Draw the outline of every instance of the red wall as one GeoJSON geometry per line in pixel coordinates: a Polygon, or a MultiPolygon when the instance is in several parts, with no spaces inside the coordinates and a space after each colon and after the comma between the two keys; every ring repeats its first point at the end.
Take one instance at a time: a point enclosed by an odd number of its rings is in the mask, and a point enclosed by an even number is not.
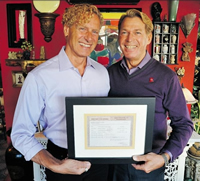
{"type": "MultiPolygon", "coordinates": [[[[2,72],[2,76],[4,95],[4,101],[6,121],[7,129],[11,127],[12,125],[13,116],[17,100],[19,94],[20,88],[16,88],[12,87],[12,75],[11,71],[16,70],[20,71],[22,69],[19,67],[10,67],[5,65],[5,61],[8,57],[8,51],[14,51],[16,52],[22,50],[19,48],[8,48],[8,39],[7,20],[6,3],[16,3],[15,1],[0,1],[0,10],[1,14],[0,23],[1,30],[0,35],[0,57],[2,72]]],[[[169,65],[174,71],[174,67],[185,67],[185,76],[182,80],[185,86],[192,92],[194,71],[194,66],[196,47],[198,27],[198,20],[200,5],[199,1],[195,0],[191,1],[184,1],[180,0],[178,12],[177,17],[177,22],[180,22],[183,16],[189,13],[195,13],[197,16],[194,27],[190,35],[186,39],[180,28],[179,45],[179,50],[178,65],[169,65]],[[193,51],[190,55],[191,61],[189,62],[181,62],[182,49],[182,43],[187,42],[193,43],[193,51]]],[[[36,59],[40,58],[39,57],[39,50],[41,46],[45,46],[46,54],[46,58],[50,58],[58,53],[62,45],[66,44],[65,43],[61,21],[63,12],[65,8],[69,6],[65,0],[61,0],[60,7],[54,12],[61,15],[56,19],[55,27],[55,31],[52,37],[52,41],[48,43],[44,41],[44,37],[41,32],[40,29],[39,19],[33,14],[38,13],[32,5],[32,9],[33,42],[35,49],[36,59]]],[[[140,0],[140,2],[136,5],[100,5],[97,7],[106,8],[142,8],[142,11],[151,17],[151,6],[155,1],[140,0]]],[[[165,14],[168,14],[168,1],[161,0],[163,1],[159,1],[163,9],[161,15],[162,21],[165,14]]],[[[30,3],[32,4],[32,0],[21,0],[16,2],[18,3],[30,3]]],[[[151,54],[151,44],[148,49],[151,54]]]]}

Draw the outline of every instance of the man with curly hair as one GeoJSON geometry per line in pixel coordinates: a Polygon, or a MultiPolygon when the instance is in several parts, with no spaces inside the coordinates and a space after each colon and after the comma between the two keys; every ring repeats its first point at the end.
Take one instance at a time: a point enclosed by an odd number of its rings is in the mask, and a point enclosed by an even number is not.
{"type": "Polygon", "coordinates": [[[98,96],[108,96],[109,87],[109,77],[106,68],[88,57],[97,44],[100,30],[103,22],[102,16],[96,6],[87,4],[77,4],[66,9],[62,19],[64,34],[67,43],[61,50],[58,55],[50,59],[29,72],[24,83],[20,93],[14,117],[11,137],[14,147],[22,153],[26,160],[31,160],[46,167],[47,179],[49,181],[107,181],[108,165],[91,165],[88,161],[83,162],[67,158],[67,143],[66,124],[65,101],[65,97],[98,96]],[[47,151],[43,147],[34,137],[38,120],[44,129],[44,134],[48,139],[47,151]]]}

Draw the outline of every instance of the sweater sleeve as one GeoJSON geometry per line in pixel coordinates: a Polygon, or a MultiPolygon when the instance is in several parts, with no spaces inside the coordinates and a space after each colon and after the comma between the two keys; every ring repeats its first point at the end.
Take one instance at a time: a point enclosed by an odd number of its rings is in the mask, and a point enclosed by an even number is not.
{"type": "Polygon", "coordinates": [[[169,87],[167,91],[166,97],[163,102],[164,106],[168,112],[171,122],[170,126],[173,128],[172,132],[169,138],[164,146],[162,150],[162,152],[168,151],[171,152],[172,156],[171,162],[172,161],[178,157],[182,152],[187,143],[191,136],[193,131],[193,123],[191,120],[187,105],[186,104],[185,98],[183,94],[182,89],[179,82],[177,77],[175,76],[174,76],[169,83],[169,87]]]}

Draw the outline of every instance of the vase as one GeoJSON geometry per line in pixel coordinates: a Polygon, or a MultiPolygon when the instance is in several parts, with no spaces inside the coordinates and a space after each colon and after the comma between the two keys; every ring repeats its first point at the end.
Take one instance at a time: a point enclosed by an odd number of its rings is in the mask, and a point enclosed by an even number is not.
{"type": "Polygon", "coordinates": [[[169,0],[169,4],[170,2],[169,7],[169,21],[176,21],[177,14],[179,2],[179,0],[169,0]]]}
{"type": "Polygon", "coordinates": [[[165,54],[169,53],[168,52],[168,46],[165,44],[163,47],[162,52],[165,54]]]}
{"type": "Polygon", "coordinates": [[[30,55],[31,55],[30,51],[25,51],[24,50],[23,55],[24,60],[30,60],[30,55]]]}
{"type": "Polygon", "coordinates": [[[23,155],[13,147],[12,143],[6,150],[5,156],[6,164],[11,180],[12,181],[24,181],[33,180],[33,162],[31,161],[27,161],[25,160],[23,155]]]}
{"type": "MultiPolygon", "coordinates": [[[[29,181],[33,180],[33,162],[31,161],[26,161],[23,155],[17,150],[13,147],[12,143],[11,143],[6,150],[5,154],[5,158],[6,164],[11,180],[12,181],[29,181]]],[[[10,128],[7,132],[7,135],[10,136],[11,130],[10,128]]]]}

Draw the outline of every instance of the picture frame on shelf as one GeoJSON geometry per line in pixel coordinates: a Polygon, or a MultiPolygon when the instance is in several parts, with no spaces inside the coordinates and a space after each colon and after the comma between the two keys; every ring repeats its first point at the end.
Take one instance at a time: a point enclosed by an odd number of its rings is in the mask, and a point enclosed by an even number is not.
{"type": "Polygon", "coordinates": [[[20,48],[22,44],[22,42],[26,40],[32,43],[32,12],[31,3],[25,3],[23,4],[7,4],[7,18],[8,36],[8,44],[9,48],[20,48]]]}
{"type": "Polygon", "coordinates": [[[13,87],[22,87],[23,83],[25,79],[23,75],[23,72],[21,71],[12,71],[12,77],[13,83],[13,87]]]}

